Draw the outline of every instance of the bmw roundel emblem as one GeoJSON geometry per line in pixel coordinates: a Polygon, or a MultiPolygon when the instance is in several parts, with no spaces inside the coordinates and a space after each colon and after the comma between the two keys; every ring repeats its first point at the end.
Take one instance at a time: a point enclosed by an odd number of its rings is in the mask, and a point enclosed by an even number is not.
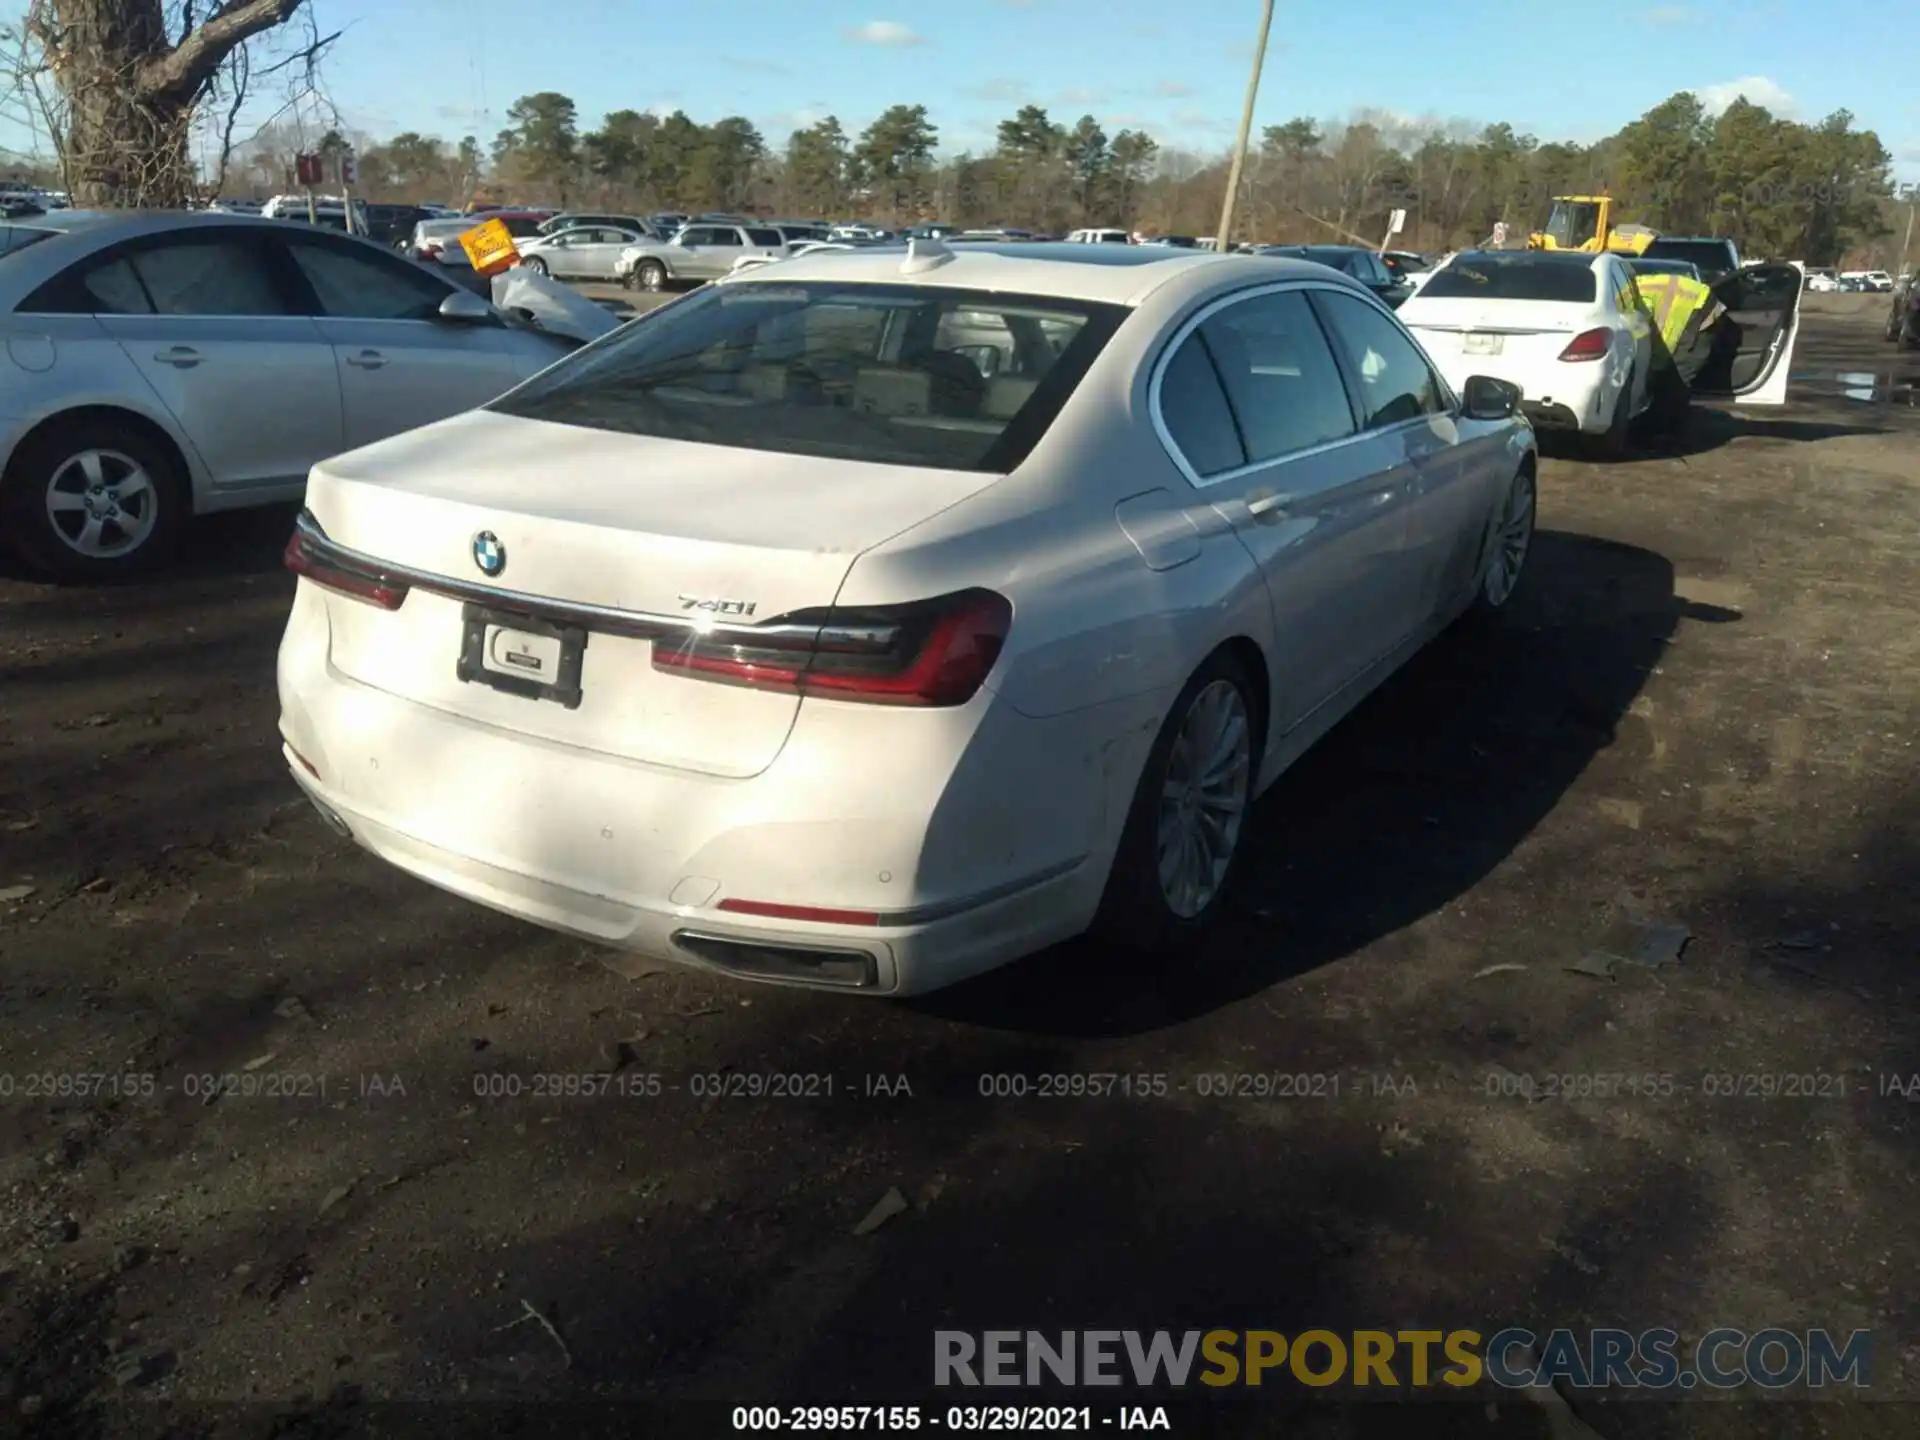
{"type": "Polygon", "coordinates": [[[475,563],[483,574],[490,577],[498,576],[504,571],[507,557],[505,547],[492,531],[482,531],[475,535],[472,544],[472,552],[475,563]]]}

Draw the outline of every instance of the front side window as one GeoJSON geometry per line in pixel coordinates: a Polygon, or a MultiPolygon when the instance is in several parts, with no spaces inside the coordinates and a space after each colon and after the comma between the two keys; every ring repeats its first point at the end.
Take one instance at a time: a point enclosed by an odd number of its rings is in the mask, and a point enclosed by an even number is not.
{"type": "Polygon", "coordinates": [[[1445,406],[1437,380],[1415,344],[1394,321],[1361,298],[1322,291],[1314,297],[1358,384],[1365,425],[1371,429],[1397,424],[1442,412],[1445,406]]]}
{"type": "Polygon", "coordinates": [[[356,254],[339,247],[296,240],[287,247],[314,292],[322,314],[334,318],[394,320],[432,320],[450,291],[445,285],[401,262],[388,263],[385,257],[356,254]]]}
{"type": "Polygon", "coordinates": [[[592,429],[807,456],[994,473],[1012,470],[1041,438],[1125,315],[1125,307],[941,287],[818,282],[792,285],[756,283],[721,286],[666,309],[645,324],[624,327],[492,404],[497,412],[592,429]],[[1071,328],[1071,342],[1056,349],[1047,326],[1071,328]],[[999,352],[987,367],[969,343],[999,352]]]}

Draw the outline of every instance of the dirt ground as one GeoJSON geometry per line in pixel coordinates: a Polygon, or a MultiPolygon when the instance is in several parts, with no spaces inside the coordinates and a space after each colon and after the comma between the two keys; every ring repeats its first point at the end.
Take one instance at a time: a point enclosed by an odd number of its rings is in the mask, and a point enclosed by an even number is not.
{"type": "MultiPolygon", "coordinates": [[[[92,590],[0,583],[0,1404],[59,1432],[113,1433],[180,1413],[135,1402],[279,1402],[278,1433],[348,1433],[375,1400],[861,1402],[927,1398],[935,1329],[1585,1327],[1876,1330],[1875,1394],[1920,1401],[1916,1107],[1888,1087],[1915,1074],[1919,916],[1920,410],[1868,297],[1818,297],[1784,411],[1702,412],[1684,449],[1609,466],[1551,457],[1525,597],[1497,630],[1438,643],[1306,759],[1264,802],[1230,933],[1202,969],[1149,973],[1078,944],[911,1006],[743,987],[677,968],[634,966],[441,895],[333,837],[299,798],[278,756],[273,658],[292,585],[278,567],[284,510],[206,523],[183,570],[140,587],[92,590]],[[1157,1099],[984,1097],[983,1076],[1163,1074],[1157,1099]],[[1687,927],[1677,964],[1570,971],[1630,915],[1687,927]],[[1521,1076],[1667,1076],[1634,1093],[1567,1099],[1489,1095],[1521,1076]],[[698,1076],[831,1075],[830,1099],[712,1098],[698,1076]],[[1209,1095],[1208,1074],[1320,1075],[1318,1099],[1209,1095]],[[623,1092],[534,1098],[535,1077],[613,1074],[623,1092]],[[1759,1096],[1775,1076],[1840,1076],[1811,1097],[1759,1096]],[[855,1227],[894,1188],[908,1208],[869,1234],[855,1227]],[[205,1075],[299,1093],[203,1095],[205,1075]]],[[[1601,1436],[1914,1434],[1913,1405],[1667,1405],[1575,1398],[1601,1436]]],[[[1379,1405],[1336,1411],[1294,1386],[1218,1425],[1227,1433],[1396,1434],[1379,1405]]],[[[1491,1392],[1427,1411],[1422,1434],[1545,1435],[1546,1411],[1491,1392]]],[[[628,1434],[667,1433],[659,1412],[612,1408],[628,1434]]],[[[263,1431],[264,1410],[195,1412],[263,1431]]],[[[1197,1433],[1209,1416],[1186,1401],[1175,1433],[1197,1433]]]]}

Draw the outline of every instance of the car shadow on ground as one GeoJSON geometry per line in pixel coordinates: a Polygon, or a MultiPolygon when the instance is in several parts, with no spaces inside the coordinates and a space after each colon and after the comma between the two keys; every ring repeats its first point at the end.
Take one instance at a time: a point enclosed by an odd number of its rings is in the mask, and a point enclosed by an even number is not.
{"type": "Polygon", "coordinates": [[[1191,1019],[1345,956],[1462,896],[1515,848],[1603,748],[1651,743],[1630,708],[1683,618],[1725,623],[1739,615],[1677,598],[1672,563],[1645,549],[1580,535],[1541,531],[1514,609],[1488,627],[1461,626],[1439,638],[1296,764],[1262,800],[1248,834],[1231,913],[1197,958],[1175,965],[1127,961],[1087,939],[910,1003],[945,1017],[1034,1032],[1089,1035],[1134,1033],[1191,1019]]]}
{"type": "Polygon", "coordinates": [[[1684,429],[1675,436],[1638,435],[1628,459],[1681,458],[1710,453],[1741,439],[1752,439],[1804,443],[1845,437],[1889,434],[1893,426],[1874,422],[1866,405],[1854,405],[1858,418],[1835,409],[1843,403],[1835,400],[1830,407],[1822,406],[1822,413],[1777,416],[1699,405],[1694,406],[1684,429]]]}

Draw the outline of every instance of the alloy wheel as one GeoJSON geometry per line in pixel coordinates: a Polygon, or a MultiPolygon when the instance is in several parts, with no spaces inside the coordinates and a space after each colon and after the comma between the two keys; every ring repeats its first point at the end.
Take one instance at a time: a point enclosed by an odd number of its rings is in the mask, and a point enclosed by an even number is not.
{"type": "Polygon", "coordinates": [[[1194,696],[1169,752],[1163,780],[1157,830],[1157,871],[1163,898],[1176,917],[1189,921],[1201,915],[1218,897],[1236,851],[1251,789],[1252,731],[1248,708],[1239,688],[1229,680],[1216,679],[1194,696]]]}
{"type": "Polygon", "coordinates": [[[139,463],[120,451],[87,448],[54,468],[43,498],[52,531],[70,550],[89,559],[106,560],[122,558],[139,549],[150,538],[159,517],[159,496],[149,475],[139,463]]]}
{"type": "Polygon", "coordinates": [[[1535,484],[1531,472],[1523,470],[1515,477],[1499,527],[1494,536],[1485,583],[1485,593],[1488,603],[1497,607],[1504,604],[1514,591],[1522,574],[1533,536],[1535,513],[1535,484]]]}

